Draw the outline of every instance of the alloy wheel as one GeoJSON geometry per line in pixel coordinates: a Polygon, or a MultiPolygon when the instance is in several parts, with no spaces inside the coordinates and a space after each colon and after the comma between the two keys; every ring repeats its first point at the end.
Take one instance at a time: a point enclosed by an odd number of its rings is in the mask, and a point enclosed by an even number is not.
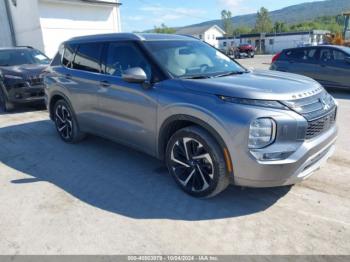
{"type": "Polygon", "coordinates": [[[170,167],[175,175],[180,184],[189,190],[193,192],[201,192],[206,190],[213,184],[214,180],[214,166],[212,158],[209,153],[207,149],[201,143],[195,139],[187,137],[184,137],[177,140],[174,144],[171,150],[170,167]]]}
{"type": "Polygon", "coordinates": [[[60,104],[56,107],[55,114],[55,121],[57,129],[60,134],[65,140],[69,140],[72,139],[73,133],[73,129],[72,116],[70,112],[65,105],[60,104]]]}

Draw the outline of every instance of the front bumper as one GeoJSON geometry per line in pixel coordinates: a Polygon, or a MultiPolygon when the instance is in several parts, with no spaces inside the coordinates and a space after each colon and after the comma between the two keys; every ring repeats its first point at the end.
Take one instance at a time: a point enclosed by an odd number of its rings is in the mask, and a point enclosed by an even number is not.
{"type": "Polygon", "coordinates": [[[17,103],[27,103],[40,102],[44,102],[45,95],[44,90],[44,86],[42,85],[38,85],[36,86],[26,87],[16,88],[12,88],[7,91],[8,93],[8,98],[10,102],[17,103]]]}
{"type": "Polygon", "coordinates": [[[291,155],[287,159],[279,161],[258,161],[249,155],[247,153],[245,161],[242,161],[244,165],[240,165],[239,170],[234,176],[234,184],[242,186],[253,187],[272,187],[296,184],[308,178],[326,162],[328,158],[332,156],[335,150],[335,144],[337,136],[337,127],[333,126],[331,129],[321,135],[310,140],[307,140],[291,155]]]}

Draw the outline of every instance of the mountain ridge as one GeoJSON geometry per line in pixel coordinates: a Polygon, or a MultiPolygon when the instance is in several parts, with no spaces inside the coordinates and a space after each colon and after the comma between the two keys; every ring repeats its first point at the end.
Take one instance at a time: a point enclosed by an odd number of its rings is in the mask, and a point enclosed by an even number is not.
{"type": "MultiPolygon", "coordinates": [[[[333,16],[338,15],[345,11],[350,11],[350,0],[327,0],[323,1],[308,2],[290,6],[277,10],[271,11],[270,14],[271,20],[274,22],[278,21],[283,22],[289,24],[299,23],[312,20],[318,17],[325,16],[333,16]]],[[[254,27],[256,19],[256,13],[251,14],[235,16],[232,19],[234,27],[236,28],[241,26],[254,27]]],[[[222,23],[220,19],[212,20],[190,25],[178,28],[176,29],[198,26],[212,25],[216,24],[222,27],[222,23]]]]}

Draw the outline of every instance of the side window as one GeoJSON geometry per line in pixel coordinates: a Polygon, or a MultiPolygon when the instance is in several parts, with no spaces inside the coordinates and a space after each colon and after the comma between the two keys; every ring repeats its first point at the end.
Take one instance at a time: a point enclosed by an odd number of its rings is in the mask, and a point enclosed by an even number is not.
{"type": "Polygon", "coordinates": [[[307,58],[307,51],[304,49],[293,49],[286,52],[286,57],[290,60],[306,60],[307,58]]]}
{"type": "Polygon", "coordinates": [[[77,50],[73,63],[73,69],[81,70],[86,71],[97,73],[101,72],[100,62],[101,52],[103,44],[101,43],[86,43],[84,44],[80,44],[77,50]]]}
{"type": "Polygon", "coordinates": [[[335,61],[340,62],[344,62],[346,57],[345,53],[342,52],[337,50],[333,50],[333,56],[335,61]]]}
{"type": "Polygon", "coordinates": [[[121,43],[115,42],[108,45],[106,61],[106,74],[121,77],[124,71],[130,68],[137,67],[141,67],[145,72],[149,81],[152,77],[152,67],[135,44],[131,43],[121,43]]]}
{"type": "Polygon", "coordinates": [[[322,50],[321,48],[320,55],[320,59],[321,61],[326,62],[330,61],[334,59],[333,54],[331,50],[332,49],[327,48],[323,48],[322,50]]]}
{"type": "Polygon", "coordinates": [[[306,49],[305,56],[303,58],[306,62],[313,63],[318,63],[317,58],[317,48],[308,48],[310,49],[306,49]]]}
{"type": "Polygon", "coordinates": [[[71,67],[71,64],[73,60],[75,51],[76,49],[76,45],[68,44],[66,44],[62,60],[62,64],[67,67],[71,67]]]}

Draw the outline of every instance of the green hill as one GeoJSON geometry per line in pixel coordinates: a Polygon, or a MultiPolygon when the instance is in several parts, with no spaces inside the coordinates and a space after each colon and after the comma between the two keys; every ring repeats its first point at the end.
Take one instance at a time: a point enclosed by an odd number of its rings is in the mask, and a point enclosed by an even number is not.
{"type": "MultiPolygon", "coordinates": [[[[289,24],[293,24],[300,23],[313,20],[319,17],[328,16],[335,16],[340,14],[345,11],[350,11],[350,0],[326,0],[300,4],[287,7],[279,10],[271,11],[270,16],[273,22],[280,21],[289,24]]],[[[241,26],[252,27],[254,26],[256,19],[256,14],[250,14],[246,15],[237,16],[233,17],[233,23],[236,28],[241,26]]],[[[188,26],[187,27],[197,26],[212,25],[216,24],[222,27],[221,20],[214,20],[188,26]]],[[[230,11],[234,14],[234,10],[230,11]]]]}

